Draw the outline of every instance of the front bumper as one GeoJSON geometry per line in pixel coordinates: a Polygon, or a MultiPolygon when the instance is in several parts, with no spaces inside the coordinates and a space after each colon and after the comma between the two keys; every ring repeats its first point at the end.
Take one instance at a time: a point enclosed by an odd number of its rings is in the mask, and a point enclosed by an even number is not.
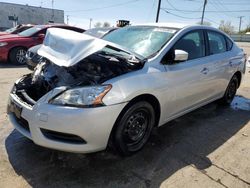
{"type": "Polygon", "coordinates": [[[9,51],[7,47],[6,49],[5,45],[4,47],[0,47],[0,62],[6,62],[8,59],[8,55],[9,51]]]}
{"type": "Polygon", "coordinates": [[[110,134],[114,124],[119,114],[126,104],[126,103],[108,106],[92,108],[80,108],[60,106],[52,105],[44,102],[39,102],[40,100],[32,107],[24,103],[14,94],[10,94],[10,97],[7,109],[10,121],[18,131],[38,145],[54,149],[71,152],[82,153],[88,153],[103,150],[107,147],[110,134]],[[55,133],[60,133],[81,138],[85,142],[79,143],[68,142],[67,139],[55,139],[44,134],[43,130],[52,131],[55,133]],[[20,111],[19,115],[14,109],[13,105],[18,107],[20,111]]]}

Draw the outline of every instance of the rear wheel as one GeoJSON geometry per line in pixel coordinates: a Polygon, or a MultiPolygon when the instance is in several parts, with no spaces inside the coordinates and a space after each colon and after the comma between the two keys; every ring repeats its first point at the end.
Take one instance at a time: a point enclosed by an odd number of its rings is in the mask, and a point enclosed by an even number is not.
{"type": "Polygon", "coordinates": [[[117,123],[116,128],[112,136],[113,136],[113,144],[119,152],[123,155],[130,155],[140,150],[145,145],[149,138],[153,127],[155,122],[155,115],[154,110],[151,104],[145,101],[141,101],[136,103],[132,105],[123,113],[121,117],[117,123]]]}
{"type": "Polygon", "coordinates": [[[227,88],[225,93],[222,99],[220,99],[220,103],[224,105],[230,105],[237,91],[239,83],[239,81],[236,75],[234,75],[230,81],[227,88]]]}
{"type": "Polygon", "coordinates": [[[24,65],[26,62],[26,57],[25,57],[27,50],[25,48],[21,47],[17,47],[17,48],[12,49],[9,55],[9,58],[11,62],[12,63],[16,65],[24,65]]]}

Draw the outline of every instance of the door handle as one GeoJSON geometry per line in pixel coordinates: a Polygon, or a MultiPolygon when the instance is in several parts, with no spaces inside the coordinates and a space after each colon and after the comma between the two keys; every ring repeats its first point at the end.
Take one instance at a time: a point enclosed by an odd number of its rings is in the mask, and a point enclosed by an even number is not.
{"type": "Polygon", "coordinates": [[[209,72],[209,69],[205,67],[205,69],[204,67],[201,71],[201,73],[206,74],[209,72]]]}

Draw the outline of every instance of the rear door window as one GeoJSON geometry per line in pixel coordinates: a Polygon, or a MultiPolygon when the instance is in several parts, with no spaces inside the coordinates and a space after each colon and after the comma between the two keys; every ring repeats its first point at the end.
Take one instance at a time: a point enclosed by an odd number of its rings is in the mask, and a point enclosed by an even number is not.
{"type": "Polygon", "coordinates": [[[233,42],[227,37],[226,36],[227,47],[227,51],[230,51],[231,50],[233,46],[233,42]]]}
{"type": "Polygon", "coordinates": [[[212,31],[207,31],[208,36],[209,48],[209,53],[210,55],[222,53],[227,51],[227,47],[225,38],[222,34],[212,31]]]}

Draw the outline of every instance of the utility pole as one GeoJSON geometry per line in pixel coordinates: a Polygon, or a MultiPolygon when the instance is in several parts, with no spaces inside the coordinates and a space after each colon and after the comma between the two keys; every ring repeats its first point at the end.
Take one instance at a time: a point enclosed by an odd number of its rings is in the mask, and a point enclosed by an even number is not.
{"type": "Polygon", "coordinates": [[[69,15],[67,15],[67,26],[69,23],[69,15]]]}
{"type": "Polygon", "coordinates": [[[207,0],[204,0],[203,8],[201,21],[201,25],[203,25],[204,17],[205,9],[207,2],[207,0]]]}
{"type": "Polygon", "coordinates": [[[54,0],[52,0],[52,20],[54,23],[54,0]]]}
{"type": "Polygon", "coordinates": [[[89,27],[90,30],[91,28],[92,18],[90,18],[89,27]]]}
{"type": "Polygon", "coordinates": [[[239,26],[239,33],[241,30],[242,18],[245,16],[239,16],[238,18],[240,19],[239,26]]]}
{"type": "Polygon", "coordinates": [[[161,6],[161,0],[159,0],[158,3],[157,13],[156,18],[156,23],[158,23],[160,10],[161,6]]]}

